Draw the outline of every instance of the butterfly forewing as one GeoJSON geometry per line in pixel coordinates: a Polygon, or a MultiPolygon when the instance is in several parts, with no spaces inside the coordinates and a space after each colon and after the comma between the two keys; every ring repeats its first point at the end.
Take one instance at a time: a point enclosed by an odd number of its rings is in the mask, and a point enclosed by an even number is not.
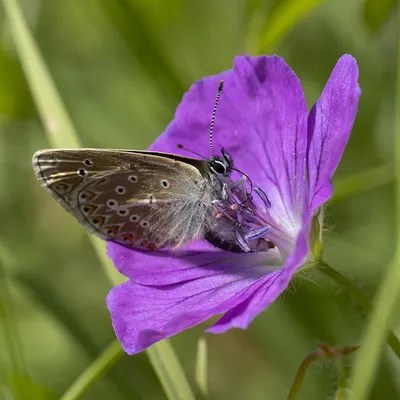
{"type": "Polygon", "coordinates": [[[66,210],[73,214],[84,227],[104,239],[112,240],[132,247],[159,248],[166,246],[177,246],[194,239],[201,237],[205,219],[211,208],[211,195],[206,189],[205,176],[201,174],[202,161],[178,157],[165,156],[161,153],[152,153],[117,150],[103,150],[89,149],[69,150],[45,150],[34,153],[33,164],[37,178],[42,180],[44,186],[62,205],[66,210]]]}

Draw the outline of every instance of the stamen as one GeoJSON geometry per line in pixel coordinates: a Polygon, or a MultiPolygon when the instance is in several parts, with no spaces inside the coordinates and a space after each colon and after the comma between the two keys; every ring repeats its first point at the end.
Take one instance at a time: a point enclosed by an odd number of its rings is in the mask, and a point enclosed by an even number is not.
{"type": "Polygon", "coordinates": [[[267,209],[271,208],[271,204],[267,196],[263,190],[256,186],[254,186],[254,190],[265,205],[267,209]]]}
{"type": "MultiPolygon", "coordinates": [[[[226,180],[223,184],[221,197],[217,200],[211,201],[215,210],[214,217],[217,220],[225,218],[232,224],[231,228],[234,232],[234,236],[233,241],[245,252],[263,252],[268,251],[271,247],[269,244],[270,238],[265,237],[270,233],[271,227],[269,223],[270,218],[267,209],[271,207],[268,197],[258,186],[253,188],[265,206],[259,207],[253,200],[251,194],[247,192],[246,177],[234,181],[226,180]]],[[[223,225],[220,225],[222,232],[215,232],[223,241],[227,234],[223,225]]],[[[227,241],[232,241],[232,238],[228,236],[227,241]]]]}
{"type": "Polygon", "coordinates": [[[222,206],[218,200],[215,200],[211,202],[214,207],[219,213],[217,216],[217,219],[221,217],[218,215],[225,216],[233,222],[235,222],[235,219],[231,216],[229,214],[226,209],[222,206]]]}
{"type": "Polygon", "coordinates": [[[250,250],[250,248],[245,241],[245,240],[242,236],[237,228],[235,228],[235,237],[239,246],[246,252],[249,252],[250,250]]]}
{"type": "Polygon", "coordinates": [[[268,226],[264,226],[262,227],[253,229],[250,231],[245,235],[245,239],[248,241],[261,238],[265,236],[270,230],[270,227],[268,226]]]}

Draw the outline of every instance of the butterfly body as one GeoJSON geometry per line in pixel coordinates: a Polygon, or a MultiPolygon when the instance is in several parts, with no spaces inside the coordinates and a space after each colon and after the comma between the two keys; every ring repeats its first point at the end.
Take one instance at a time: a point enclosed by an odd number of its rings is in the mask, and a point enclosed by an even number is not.
{"type": "Polygon", "coordinates": [[[212,202],[224,198],[223,186],[229,175],[232,161],[227,153],[223,151],[223,157],[215,157],[205,160],[200,160],[167,153],[121,150],[85,149],[61,149],[59,150],[41,150],[33,155],[33,165],[37,178],[42,181],[46,190],[90,232],[106,240],[111,240],[135,248],[148,248],[153,250],[165,247],[177,247],[192,240],[205,238],[208,232],[212,232],[216,224],[214,216],[212,202]]]}

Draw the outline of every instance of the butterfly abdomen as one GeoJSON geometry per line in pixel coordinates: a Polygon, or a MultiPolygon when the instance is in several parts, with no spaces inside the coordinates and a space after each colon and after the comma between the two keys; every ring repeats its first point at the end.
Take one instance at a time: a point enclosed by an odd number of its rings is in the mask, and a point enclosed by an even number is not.
{"type": "Polygon", "coordinates": [[[244,253],[244,250],[236,243],[232,241],[228,241],[221,238],[217,233],[210,231],[206,231],[204,237],[206,240],[214,246],[225,251],[233,252],[238,253],[244,253]]]}

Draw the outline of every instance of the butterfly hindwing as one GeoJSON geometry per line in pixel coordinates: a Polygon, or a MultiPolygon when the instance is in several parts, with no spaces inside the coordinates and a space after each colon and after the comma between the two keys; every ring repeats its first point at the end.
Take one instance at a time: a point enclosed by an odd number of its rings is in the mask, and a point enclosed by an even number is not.
{"type": "Polygon", "coordinates": [[[158,248],[166,246],[177,246],[201,236],[205,218],[211,207],[211,195],[207,190],[206,179],[197,166],[202,166],[202,161],[180,157],[164,157],[162,153],[152,153],[117,150],[105,150],[87,149],[71,150],[44,150],[34,154],[33,164],[37,178],[42,180],[44,187],[88,230],[107,240],[112,240],[133,247],[158,248]]]}

